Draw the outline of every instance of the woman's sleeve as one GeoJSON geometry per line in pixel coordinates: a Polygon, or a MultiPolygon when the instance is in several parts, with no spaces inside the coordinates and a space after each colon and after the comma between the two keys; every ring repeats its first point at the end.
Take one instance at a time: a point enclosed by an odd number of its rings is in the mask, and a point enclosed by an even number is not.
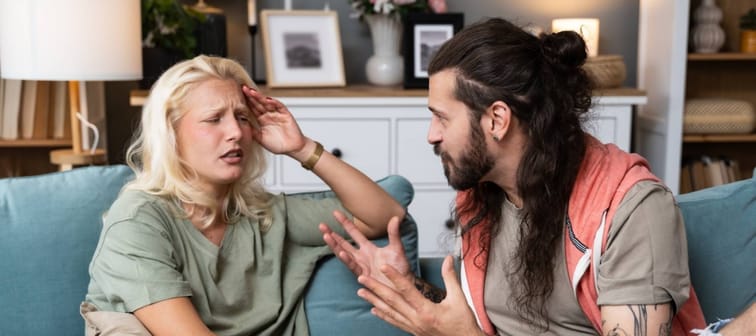
{"type": "Polygon", "coordinates": [[[333,215],[335,209],[345,214],[348,218],[352,219],[352,215],[346,210],[336,196],[330,197],[317,198],[298,195],[289,195],[284,197],[285,202],[287,221],[286,226],[290,240],[296,243],[307,246],[319,246],[326,245],[318,228],[319,223],[325,223],[334,231],[344,236],[344,231],[340,223],[336,221],[333,215]]]}
{"type": "Polygon", "coordinates": [[[90,267],[90,275],[105,297],[113,306],[122,308],[123,312],[131,312],[149,304],[174,297],[191,296],[190,286],[179,270],[182,266],[176,255],[168,234],[161,224],[157,223],[159,216],[150,216],[148,208],[138,216],[112,223],[106,223],[90,267]]]}

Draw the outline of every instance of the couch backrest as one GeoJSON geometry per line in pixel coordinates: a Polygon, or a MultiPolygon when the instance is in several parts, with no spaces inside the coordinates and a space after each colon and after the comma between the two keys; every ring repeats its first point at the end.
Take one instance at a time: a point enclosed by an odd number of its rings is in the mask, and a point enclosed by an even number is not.
{"type": "MultiPolygon", "coordinates": [[[[0,335],[84,335],[84,323],[79,314],[79,305],[86,293],[89,280],[88,267],[102,227],[101,217],[116,198],[121,188],[134,175],[127,166],[117,165],[79,168],[70,171],[18,178],[0,179],[0,306],[0,335]]],[[[368,328],[385,336],[406,334],[368,313],[371,306],[356,295],[358,285],[354,276],[334,257],[322,261],[313,279],[305,300],[312,335],[353,335],[368,328]]],[[[393,175],[376,182],[407,208],[415,194],[412,186],[404,177],[393,175]]],[[[402,239],[414,272],[418,273],[417,226],[410,216],[401,224],[402,239]]],[[[332,192],[301,193],[303,197],[332,197],[332,192]]],[[[377,244],[386,244],[386,239],[378,239],[377,244]]]]}
{"type": "Polygon", "coordinates": [[[691,278],[707,322],[711,323],[720,318],[734,317],[756,300],[756,175],[753,178],[685,194],[679,195],[677,199],[685,221],[691,278]]]}
{"type": "Polygon", "coordinates": [[[127,166],[110,166],[81,168],[69,171],[29,177],[0,179],[0,280],[0,335],[84,335],[83,321],[78,312],[78,307],[86,292],[88,281],[88,265],[97,242],[101,227],[101,216],[109,207],[126,181],[134,175],[127,166]]]}

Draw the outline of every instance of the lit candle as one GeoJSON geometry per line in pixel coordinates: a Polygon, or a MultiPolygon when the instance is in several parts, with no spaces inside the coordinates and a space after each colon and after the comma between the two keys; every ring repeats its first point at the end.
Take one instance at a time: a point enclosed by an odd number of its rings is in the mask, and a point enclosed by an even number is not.
{"type": "Polygon", "coordinates": [[[552,22],[552,32],[555,33],[562,31],[569,30],[574,31],[581,35],[586,43],[588,55],[590,57],[596,57],[598,52],[599,28],[599,20],[594,18],[570,18],[568,19],[554,19],[552,22]]]}
{"type": "Polygon", "coordinates": [[[248,5],[248,25],[251,26],[255,26],[257,25],[256,16],[256,0],[249,0],[247,1],[248,5]]]}

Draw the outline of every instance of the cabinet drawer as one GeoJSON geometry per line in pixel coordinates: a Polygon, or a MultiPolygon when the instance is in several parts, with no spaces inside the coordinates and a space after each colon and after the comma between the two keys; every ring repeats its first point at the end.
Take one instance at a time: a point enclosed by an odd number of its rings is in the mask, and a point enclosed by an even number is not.
{"type": "MultiPolygon", "coordinates": [[[[321,143],[330,153],[341,152],[341,158],[373,179],[378,179],[390,174],[390,119],[386,118],[364,119],[342,119],[319,118],[315,119],[302,117],[297,119],[300,127],[305,135],[321,143]]],[[[325,185],[317,176],[302,168],[300,163],[288,157],[282,157],[280,170],[281,184],[285,187],[310,187],[321,188],[325,185]]]]}
{"type": "Polygon", "coordinates": [[[425,186],[429,185],[438,186],[447,186],[447,181],[443,173],[443,169],[440,158],[433,153],[433,148],[427,141],[427,134],[430,123],[430,118],[401,118],[397,120],[397,173],[409,179],[415,186],[425,186]]]}
{"type": "Polygon", "coordinates": [[[416,190],[414,198],[408,209],[408,211],[416,221],[418,228],[419,253],[421,257],[432,257],[443,256],[454,252],[456,239],[452,230],[446,227],[446,223],[451,217],[451,211],[456,193],[452,190],[416,190]]]}

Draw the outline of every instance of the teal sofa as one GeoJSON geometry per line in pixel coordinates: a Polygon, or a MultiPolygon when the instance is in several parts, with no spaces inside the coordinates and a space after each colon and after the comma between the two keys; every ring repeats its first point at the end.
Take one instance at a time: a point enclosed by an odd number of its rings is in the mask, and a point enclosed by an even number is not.
{"type": "MultiPolygon", "coordinates": [[[[79,304],[84,296],[88,282],[87,268],[99,235],[102,215],[116,197],[122,185],[133,176],[126,166],[104,166],[75,169],[71,171],[19,178],[0,179],[0,299],[0,335],[83,335],[84,323],[79,314],[79,304]]],[[[686,220],[692,277],[708,321],[734,315],[756,299],[756,225],[756,178],[680,196],[678,200],[686,220]]],[[[321,261],[306,295],[305,304],[312,335],[372,335],[389,336],[406,334],[371,315],[369,305],[354,294],[359,286],[350,272],[336,259],[332,257],[321,261]]],[[[402,238],[414,272],[436,285],[443,285],[440,274],[441,258],[417,258],[417,227],[410,215],[402,225],[402,238]]],[[[412,201],[413,189],[407,180],[398,176],[389,176],[378,182],[406,207],[412,201]]],[[[303,193],[303,197],[326,197],[329,192],[303,193]]],[[[385,238],[375,243],[386,244],[385,238]]]]}

